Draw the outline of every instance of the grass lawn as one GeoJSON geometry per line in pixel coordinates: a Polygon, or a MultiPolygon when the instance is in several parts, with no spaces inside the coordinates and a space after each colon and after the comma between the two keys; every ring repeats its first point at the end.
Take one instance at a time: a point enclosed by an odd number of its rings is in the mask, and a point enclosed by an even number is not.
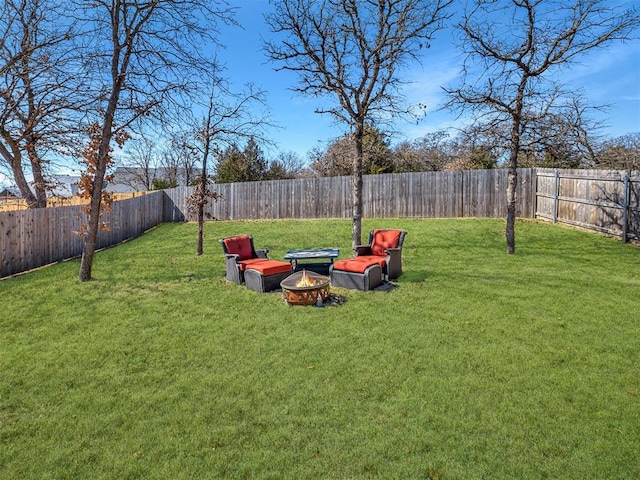
{"type": "Polygon", "coordinates": [[[253,234],[256,247],[269,247],[271,258],[280,259],[289,248],[339,247],[343,258],[350,255],[350,220],[223,222],[207,223],[205,256],[195,256],[196,224],[164,224],[139,238],[95,255],[93,282],[78,283],[79,261],[69,261],[0,282],[0,476],[4,479],[443,479],[640,478],[640,248],[595,234],[544,223],[518,221],[516,256],[506,256],[503,220],[366,219],[363,231],[376,227],[408,230],[403,256],[405,272],[390,292],[362,292],[333,289],[345,299],[342,305],[322,308],[286,306],[279,293],[259,294],[225,281],[220,237],[241,233],[253,234]]]}

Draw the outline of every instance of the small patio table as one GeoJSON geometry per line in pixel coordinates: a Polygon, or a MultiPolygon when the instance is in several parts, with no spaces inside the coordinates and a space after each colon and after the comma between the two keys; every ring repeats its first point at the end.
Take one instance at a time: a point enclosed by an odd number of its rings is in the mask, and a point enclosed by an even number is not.
{"type": "Polygon", "coordinates": [[[339,249],[331,248],[321,248],[317,249],[289,250],[284,256],[284,260],[289,260],[294,271],[305,269],[313,271],[317,273],[326,275],[329,273],[329,269],[334,259],[338,257],[339,253],[339,249]]]}

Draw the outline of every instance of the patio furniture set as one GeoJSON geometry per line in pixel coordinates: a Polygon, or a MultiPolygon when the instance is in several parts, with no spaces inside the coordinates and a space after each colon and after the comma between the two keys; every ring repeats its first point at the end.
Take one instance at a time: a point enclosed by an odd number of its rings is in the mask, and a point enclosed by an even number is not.
{"type": "Polygon", "coordinates": [[[226,279],[237,284],[245,284],[247,288],[257,292],[266,292],[278,289],[286,278],[302,270],[309,270],[318,274],[328,274],[332,286],[364,290],[373,290],[385,281],[397,278],[402,272],[402,262],[401,255],[403,243],[407,232],[400,230],[385,230],[378,229],[370,231],[368,244],[357,247],[354,257],[335,261],[339,254],[339,250],[334,248],[324,248],[288,251],[284,256],[285,261],[268,259],[268,249],[255,249],[252,236],[246,235],[226,237],[219,240],[225,256],[226,279]]]}

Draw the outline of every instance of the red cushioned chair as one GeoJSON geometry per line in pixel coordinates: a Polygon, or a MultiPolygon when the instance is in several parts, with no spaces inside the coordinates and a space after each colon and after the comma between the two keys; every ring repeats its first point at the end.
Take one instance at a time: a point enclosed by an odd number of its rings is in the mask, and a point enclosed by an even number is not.
{"type": "Polygon", "coordinates": [[[383,280],[396,279],[402,272],[402,262],[401,257],[402,245],[407,232],[399,230],[374,230],[370,232],[368,245],[357,246],[356,257],[338,261],[333,264],[330,269],[331,283],[334,286],[364,290],[372,290],[381,284],[383,280]]]}
{"type": "Polygon", "coordinates": [[[244,282],[249,289],[260,292],[266,292],[278,288],[281,281],[292,273],[291,263],[272,260],[268,259],[268,249],[255,249],[252,237],[247,235],[226,237],[219,240],[222,246],[225,256],[226,279],[239,285],[244,282]]]}
{"type": "Polygon", "coordinates": [[[356,247],[356,258],[366,257],[372,260],[378,260],[383,270],[383,275],[385,280],[395,279],[402,274],[402,260],[401,256],[403,243],[408,232],[400,230],[387,230],[375,229],[370,232],[368,244],[356,247]]]}

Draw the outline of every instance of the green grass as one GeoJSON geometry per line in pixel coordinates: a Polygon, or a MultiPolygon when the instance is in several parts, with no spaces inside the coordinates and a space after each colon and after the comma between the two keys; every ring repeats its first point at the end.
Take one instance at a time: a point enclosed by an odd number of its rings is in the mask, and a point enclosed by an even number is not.
{"type": "Polygon", "coordinates": [[[325,308],[286,306],[278,293],[258,294],[224,281],[223,253],[216,239],[230,234],[248,233],[277,260],[290,248],[339,247],[343,258],[349,255],[351,229],[349,220],[230,222],[207,223],[205,256],[195,257],[195,224],[165,224],[135,240],[96,254],[93,282],[78,283],[78,261],[66,262],[0,282],[0,470],[3,479],[218,479],[225,478],[280,479],[527,479],[638,478],[640,442],[640,249],[600,235],[543,223],[517,222],[517,255],[506,256],[501,220],[366,220],[363,231],[376,227],[403,228],[409,232],[403,254],[405,272],[389,292],[359,292],[336,289],[346,302],[325,308]]]}

